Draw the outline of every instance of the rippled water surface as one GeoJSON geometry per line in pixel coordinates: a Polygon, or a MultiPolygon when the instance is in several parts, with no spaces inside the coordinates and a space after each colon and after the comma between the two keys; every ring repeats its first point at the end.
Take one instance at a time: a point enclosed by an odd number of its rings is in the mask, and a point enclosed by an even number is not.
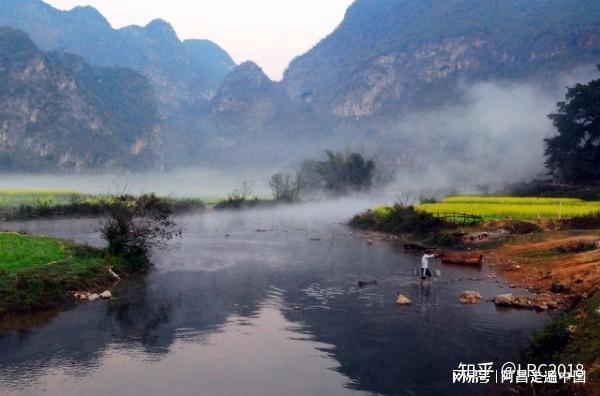
{"type": "MultiPolygon", "coordinates": [[[[147,275],[118,285],[112,301],[85,303],[63,312],[42,315],[32,324],[5,324],[0,333],[0,394],[7,395],[107,395],[290,395],[400,394],[482,394],[494,389],[451,386],[451,370],[461,362],[502,362],[514,360],[529,335],[548,321],[544,315],[525,311],[499,310],[490,302],[469,306],[459,304],[458,297],[462,290],[478,290],[488,299],[506,290],[502,284],[486,277],[488,270],[438,265],[441,275],[428,287],[422,287],[415,275],[420,257],[402,254],[401,245],[377,240],[371,247],[340,223],[359,208],[333,204],[233,213],[208,213],[176,219],[185,229],[183,240],[155,257],[156,268],[147,275]],[[412,306],[400,307],[393,303],[398,290],[414,301],[412,306]],[[357,280],[378,279],[378,286],[357,288],[357,280]]],[[[94,220],[16,222],[5,227],[59,236],[99,245],[94,220]]]]}

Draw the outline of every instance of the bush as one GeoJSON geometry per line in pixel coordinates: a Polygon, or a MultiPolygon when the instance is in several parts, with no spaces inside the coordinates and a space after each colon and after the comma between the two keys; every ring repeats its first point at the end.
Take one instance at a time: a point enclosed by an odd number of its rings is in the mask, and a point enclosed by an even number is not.
{"type": "Polygon", "coordinates": [[[366,229],[370,229],[397,234],[412,234],[418,236],[429,236],[442,230],[455,228],[456,226],[425,212],[416,210],[413,206],[407,206],[399,204],[398,204],[384,210],[381,208],[374,211],[369,210],[352,218],[349,224],[354,227],[366,229]]]}
{"type": "Polygon", "coordinates": [[[561,353],[565,348],[569,340],[570,335],[568,331],[569,320],[566,316],[556,320],[534,335],[529,346],[522,353],[523,360],[529,363],[533,363],[537,364],[553,362],[559,362],[561,353]]]}
{"type": "Polygon", "coordinates": [[[169,204],[164,200],[157,197],[152,193],[138,197],[123,195],[116,197],[114,202],[111,206],[109,218],[102,223],[101,230],[102,236],[108,243],[108,251],[112,254],[126,258],[134,267],[138,268],[146,264],[149,253],[154,249],[161,249],[166,247],[166,242],[176,236],[181,236],[181,231],[170,218],[172,212],[169,204]]]}

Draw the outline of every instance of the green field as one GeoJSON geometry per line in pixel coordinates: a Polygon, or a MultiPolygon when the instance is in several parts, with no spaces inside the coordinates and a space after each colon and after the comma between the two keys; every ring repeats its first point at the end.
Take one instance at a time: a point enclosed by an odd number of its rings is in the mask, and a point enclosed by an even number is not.
{"type": "Polygon", "coordinates": [[[50,262],[53,262],[67,258],[69,255],[63,242],[55,239],[44,237],[34,237],[13,233],[0,233],[0,269],[13,273],[22,270],[42,265],[46,265],[50,262]]]}
{"type": "MultiPolygon", "coordinates": [[[[7,220],[52,217],[100,216],[105,214],[115,202],[115,195],[101,195],[83,194],[73,190],[29,189],[14,189],[2,188],[0,192],[0,216],[7,220]]],[[[162,197],[174,213],[187,212],[204,209],[206,204],[199,198],[162,197]]]]}
{"type": "Polygon", "coordinates": [[[26,313],[41,309],[51,308],[69,300],[69,293],[71,292],[110,284],[113,280],[107,268],[112,267],[118,272],[128,272],[127,262],[109,255],[104,251],[53,238],[24,235],[10,232],[0,232],[0,316],[11,313],[26,313]]]}
{"type": "Polygon", "coordinates": [[[548,220],[552,219],[567,218],[586,215],[600,213],[600,201],[585,201],[574,198],[545,198],[523,197],[477,196],[448,196],[438,203],[426,203],[418,205],[417,209],[434,214],[465,213],[480,216],[485,220],[502,219],[527,220],[543,219],[548,220]]]}
{"type": "Polygon", "coordinates": [[[40,189],[10,189],[4,188],[0,190],[0,207],[9,208],[18,207],[24,205],[36,206],[47,205],[67,204],[75,200],[82,200],[89,196],[81,194],[74,190],[62,190],[40,189]]]}

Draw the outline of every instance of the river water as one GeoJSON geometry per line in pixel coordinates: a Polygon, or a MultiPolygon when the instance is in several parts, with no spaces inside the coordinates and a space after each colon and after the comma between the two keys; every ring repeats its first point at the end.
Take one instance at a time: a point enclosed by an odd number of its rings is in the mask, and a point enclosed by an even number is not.
{"type": "MultiPolygon", "coordinates": [[[[84,303],[62,312],[43,315],[27,324],[5,324],[0,331],[0,394],[5,395],[331,395],[372,394],[395,395],[416,394],[500,394],[505,389],[479,385],[452,385],[452,371],[461,363],[495,362],[496,368],[507,361],[514,361],[529,335],[549,321],[545,315],[529,311],[499,310],[490,302],[464,306],[457,299],[462,290],[478,290],[486,300],[507,290],[503,283],[487,277],[489,270],[437,264],[440,274],[429,287],[422,287],[415,274],[420,257],[404,254],[400,243],[375,241],[371,246],[341,223],[363,207],[358,204],[327,203],[233,213],[208,213],[177,218],[185,233],[182,239],[154,257],[155,267],[149,274],[115,286],[113,300],[84,303]],[[398,290],[413,301],[412,306],[395,306],[394,301],[398,290]],[[358,288],[357,281],[377,279],[377,286],[358,288]]],[[[96,220],[61,220],[3,224],[7,228],[57,236],[99,245],[96,220]]]]}

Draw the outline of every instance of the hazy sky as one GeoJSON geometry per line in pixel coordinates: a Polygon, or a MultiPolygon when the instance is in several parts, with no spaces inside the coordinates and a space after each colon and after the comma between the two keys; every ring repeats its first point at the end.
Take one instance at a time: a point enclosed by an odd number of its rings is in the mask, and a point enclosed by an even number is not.
{"type": "Polygon", "coordinates": [[[171,23],[181,39],[194,38],[205,38],[214,41],[228,51],[237,63],[247,60],[252,60],[259,64],[271,78],[280,79],[286,67],[294,57],[303,53],[332,31],[342,20],[346,9],[354,0],[105,0],[43,0],[57,8],[70,9],[78,5],[90,5],[98,9],[115,28],[133,24],[144,25],[154,18],[161,18],[171,23]]]}

